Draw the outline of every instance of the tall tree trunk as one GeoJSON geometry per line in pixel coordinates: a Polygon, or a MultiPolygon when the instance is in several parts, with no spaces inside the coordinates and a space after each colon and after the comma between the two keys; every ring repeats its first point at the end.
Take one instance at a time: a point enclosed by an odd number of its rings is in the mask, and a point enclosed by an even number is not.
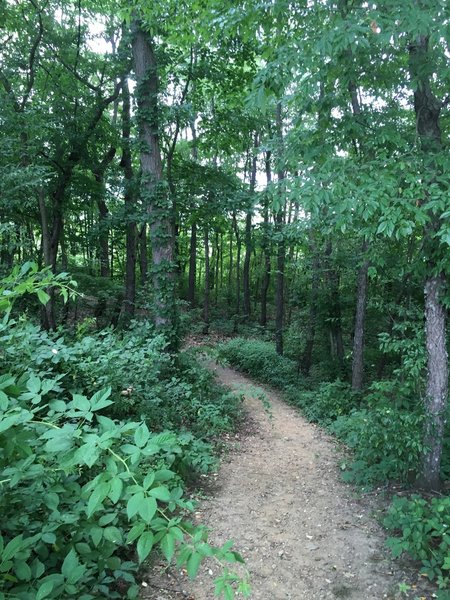
{"type": "Polygon", "coordinates": [[[341,313],[341,306],[339,285],[340,277],[338,272],[332,263],[332,243],[329,239],[326,244],[325,253],[325,257],[326,269],[325,274],[328,296],[328,315],[330,342],[330,350],[331,356],[337,363],[339,371],[342,372],[344,365],[344,348],[342,332],[341,313]]]}
{"type": "Polygon", "coordinates": [[[188,289],[187,300],[189,301],[191,308],[195,307],[196,274],[197,252],[197,225],[195,221],[194,221],[191,226],[190,246],[189,259],[188,289]]]}
{"type": "Polygon", "coordinates": [[[100,265],[100,276],[106,278],[110,277],[109,242],[109,226],[108,221],[109,213],[105,198],[106,191],[105,186],[105,173],[107,168],[114,158],[116,153],[116,148],[112,145],[108,150],[99,164],[92,170],[96,181],[97,187],[95,191],[95,196],[99,214],[99,243],[100,265]]]}
{"type": "Polygon", "coordinates": [[[135,211],[135,202],[134,179],[130,142],[131,130],[131,103],[127,77],[122,77],[122,155],[120,164],[124,172],[125,186],[124,198],[125,206],[126,234],[126,252],[125,275],[125,284],[124,297],[121,312],[126,321],[130,319],[134,316],[135,309],[136,289],[136,258],[137,236],[137,229],[134,215],[135,211]]]}
{"type": "MultiPolygon", "coordinates": [[[[277,243],[277,268],[275,308],[276,312],[275,319],[275,333],[276,351],[279,355],[283,355],[283,333],[284,311],[284,302],[285,260],[284,220],[285,216],[284,201],[284,193],[281,182],[285,179],[285,170],[280,166],[277,171],[278,182],[280,187],[279,191],[280,197],[279,199],[280,207],[276,214],[276,227],[279,240],[277,243]]],[[[278,101],[276,109],[276,116],[277,134],[281,153],[283,144],[282,121],[282,110],[281,103],[278,101]]]]}
{"type": "Polygon", "coordinates": [[[218,297],[219,287],[220,275],[219,271],[220,259],[220,250],[219,235],[219,231],[216,230],[215,235],[215,274],[214,283],[215,289],[214,287],[215,295],[215,305],[217,308],[218,302],[218,297]]]}
{"type": "MultiPolygon", "coordinates": [[[[260,325],[265,327],[267,323],[267,296],[270,283],[271,263],[271,256],[269,238],[269,201],[265,197],[263,207],[263,221],[262,244],[262,248],[264,256],[264,269],[261,287],[261,306],[260,325]]],[[[265,155],[265,165],[267,185],[269,186],[272,180],[271,161],[271,152],[267,151],[265,155]]]]}
{"type": "Polygon", "coordinates": [[[233,299],[232,292],[233,268],[233,222],[230,227],[229,236],[229,249],[228,282],[228,290],[227,299],[228,307],[230,308],[232,304],[233,299]]]}
{"type": "Polygon", "coordinates": [[[204,295],[203,318],[204,323],[203,334],[209,334],[210,316],[210,271],[209,248],[209,236],[208,227],[205,225],[204,232],[205,263],[205,272],[204,295]]]}
{"type": "Polygon", "coordinates": [[[139,130],[141,173],[141,194],[146,206],[150,227],[150,233],[152,248],[152,271],[154,319],[156,327],[168,335],[172,348],[175,348],[177,336],[176,327],[175,278],[171,203],[162,181],[163,177],[158,130],[159,126],[158,111],[158,82],[156,58],[151,37],[141,28],[140,23],[135,20],[132,27],[133,33],[132,44],[134,69],[137,81],[137,118],[139,130]]]}
{"type": "Polygon", "coordinates": [[[300,367],[304,376],[308,376],[312,365],[312,358],[315,338],[317,319],[317,312],[319,295],[320,275],[320,265],[318,253],[313,238],[312,232],[310,232],[310,248],[313,256],[312,261],[312,272],[311,289],[310,302],[309,319],[307,327],[305,347],[301,359],[300,367]]]}
{"type": "MultiPolygon", "coordinates": [[[[243,300],[244,318],[248,320],[250,318],[251,310],[250,287],[250,265],[252,249],[252,207],[249,208],[246,214],[245,229],[245,252],[243,274],[243,300]]],[[[257,158],[256,151],[259,145],[258,134],[255,133],[253,145],[254,151],[251,164],[250,177],[250,194],[253,195],[256,184],[257,158]]]]}
{"type": "MultiPolygon", "coordinates": [[[[425,330],[427,357],[427,379],[425,405],[426,421],[424,437],[424,452],[421,472],[418,482],[421,487],[430,490],[440,489],[440,472],[448,394],[448,360],[446,344],[446,309],[443,303],[443,297],[447,284],[446,278],[439,265],[439,250],[435,236],[436,232],[440,227],[441,215],[432,208],[429,212],[429,223],[425,229],[424,248],[428,266],[428,275],[424,285],[425,307],[425,330]]],[[[420,137],[424,168],[423,178],[425,182],[424,202],[430,195],[429,186],[435,182],[440,169],[434,156],[442,150],[440,123],[440,114],[443,104],[435,96],[432,90],[430,79],[433,73],[431,56],[428,36],[420,36],[409,46],[409,65],[412,81],[416,82],[414,93],[414,105],[418,133],[420,137]]]]}
{"type": "Polygon", "coordinates": [[[240,266],[241,256],[241,245],[242,245],[239,228],[237,222],[236,212],[233,210],[232,221],[233,227],[235,234],[237,246],[236,271],[236,312],[237,317],[240,313],[241,297],[240,285],[241,286],[240,266]]]}
{"type": "Polygon", "coordinates": [[[364,345],[365,323],[367,299],[368,275],[368,270],[370,265],[370,261],[364,257],[368,249],[368,242],[364,240],[362,248],[363,261],[358,271],[357,284],[357,290],[356,297],[357,299],[354,329],[352,367],[352,390],[357,391],[362,390],[364,373],[364,345]]]}

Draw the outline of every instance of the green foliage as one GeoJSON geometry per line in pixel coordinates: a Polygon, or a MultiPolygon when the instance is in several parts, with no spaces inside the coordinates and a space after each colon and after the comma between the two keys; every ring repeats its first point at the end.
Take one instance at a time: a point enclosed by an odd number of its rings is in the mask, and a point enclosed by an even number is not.
{"type": "Polygon", "coordinates": [[[66,302],[69,297],[74,297],[76,293],[75,291],[76,283],[69,278],[67,273],[61,273],[54,275],[49,268],[39,270],[37,264],[33,262],[27,262],[20,266],[16,266],[9,275],[1,280],[0,285],[0,316],[3,312],[3,324],[6,324],[14,304],[17,300],[27,294],[35,294],[38,298],[39,302],[45,305],[50,300],[49,289],[60,292],[66,302]]]}
{"type": "Polygon", "coordinates": [[[372,394],[366,398],[367,408],[355,409],[345,416],[339,416],[329,429],[343,440],[353,451],[353,460],[349,465],[343,464],[344,479],[363,485],[372,485],[378,482],[392,479],[406,481],[417,473],[423,448],[422,433],[424,419],[420,406],[413,410],[401,408],[402,401],[395,403],[386,395],[388,384],[383,384],[381,392],[374,384],[372,394]]]}
{"type": "Polygon", "coordinates": [[[440,589],[448,589],[450,582],[450,497],[439,497],[428,500],[414,494],[411,499],[395,497],[384,521],[385,527],[394,532],[395,536],[388,539],[387,543],[395,557],[401,556],[404,552],[414,559],[422,563],[421,572],[432,580],[436,580],[440,589]]]}
{"type": "Polygon", "coordinates": [[[300,391],[294,387],[289,387],[286,391],[288,401],[301,409],[303,413],[310,421],[318,423],[323,426],[328,426],[338,418],[344,415],[348,415],[355,407],[359,405],[361,395],[353,392],[349,384],[338,380],[333,382],[325,382],[320,384],[317,389],[310,391],[300,391]]]}
{"type": "Polygon", "coordinates": [[[295,362],[290,359],[281,356],[276,353],[273,343],[260,341],[253,339],[235,338],[218,346],[218,354],[219,358],[224,359],[232,365],[240,370],[258,378],[259,381],[267,383],[276,387],[283,388],[288,385],[296,385],[301,379],[296,366],[295,362]]]}
{"type": "MultiPolygon", "coordinates": [[[[194,379],[202,370],[187,358],[178,365],[163,351],[164,341],[142,326],[140,338],[134,331],[115,336],[110,330],[70,343],[59,334],[44,333],[24,319],[10,320],[2,324],[1,335],[8,347],[0,376],[0,507],[4,521],[0,541],[0,598],[12,597],[26,600],[50,598],[137,598],[139,589],[136,578],[139,566],[154,550],[186,570],[194,578],[203,559],[212,557],[222,563],[243,562],[238,553],[231,551],[232,541],[219,548],[209,545],[207,531],[186,521],[186,514],[193,509],[193,503],[184,497],[183,480],[195,469],[205,473],[214,463],[210,444],[189,432],[168,431],[161,420],[157,431],[152,431],[147,422],[139,418],[125,421],[114,418],[113,406],[121,399],[127,359],[131,370],[137,370],[129,385],[133,385],[149,371],[150,382],[142,393],[176,378],[176,386],[183,386],[185,404],[195,391],[184,372],[194,379]],[[106,364],[108,360],[118,364],[118,374],[106,364]],[[137,358],[133,361],[131,344],[136,342],[137,358]],[[121,361],[118,350],[125,343],[124,356],[121,361]],[[106,353],[105,362],[100,360],[102,351],[106,353]]],[[[215,433],[232,424],[231,414],[222,416],[219,405],[200,418],[199,430],[205,433],[209,427],[215,433]]],[[[31,271],[29,279],[10,287],[15,298],[34,290],[36,271],[31,271]]],[[[247,584],[245,580],[230,572],[231,590],[247,584]]],[[[205,374],[202,380],[204,397],[214,389],[205,374]]],[[[228,587],[219,593],[232,598],[228,587]]]]}

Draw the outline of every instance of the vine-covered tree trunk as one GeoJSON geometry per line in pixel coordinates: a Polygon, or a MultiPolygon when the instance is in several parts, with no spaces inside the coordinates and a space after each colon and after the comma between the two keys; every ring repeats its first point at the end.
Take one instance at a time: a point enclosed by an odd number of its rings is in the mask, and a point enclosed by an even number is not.
{"type": "Polygon", "coordinates": [[[367,251],[369,244],[365,241],[362,248],[363,254],[363,262],[358,271],[356,301],[356,310],[354,328],[352,368],[352,390],[359,391],[363,388],[364,366],[364,345],[365,323],[367,299],[368,273],[370,262],[364,255],[367,251]]]}
{"type": "Polygon", "coordinates": [[[166,189],[162,182],[163,178],[158,129],[158,81],[156,57],[150,35],[143,31],[139,22],[135,20],[132,28],[133,32],[132,43],[134,69],[137,81],[136,95],[138,108],[137,117],[139,131],[141,175],[141,196],[146,207],[149,221],[152,250],[152,271],[154,320],[157,328],[165,331],[171,341],[173,347],[176,342],[175,278],[172,219],[172,209],[166,189]]]}
{"type": "MultiPolygon", "coordinates": [[[[445,276],[439,263],[439,249],[434,234],[439,229],[441,216],[437,209],[428,209],[429,222],[425,230],[424,250],[427,261],[428,275],[424,286],[425,306],[425,328],[427,359],[427,379],[425,405],[426,421],[424,439],[425,451],[423,457],[421,473],[418,482],[421,487],[430,490],[440,489],[440,472],[448,394],[448,358],[446,344],[446,309],[443,303],[443,297],[447,284],[445,276]]],[[[427,201],[431,192],[429,188],[432,184],[436,185],[436,176],[440,173],[435,157],[442,149],[441,133],[439,120],[443,103],[438,100],[433,93],[430,81],[433,73],[433,66],[429,49],[429,37],[420,35],[409,47],[409,63],[411,78],[416,84],[414,92],[414,104],[418,134],[420,138],[424,169],[423,178],[425,185],[423,202],[427,201]]]]}
{"type": "Polygon", "coordinates": [[[148,261],[147,238],[147,224],[143,223],[140,229],[138,234],[139,240],[139,261],[140,275],[141,285],[143,286],[147,283],[148,273],[148,261]]]}

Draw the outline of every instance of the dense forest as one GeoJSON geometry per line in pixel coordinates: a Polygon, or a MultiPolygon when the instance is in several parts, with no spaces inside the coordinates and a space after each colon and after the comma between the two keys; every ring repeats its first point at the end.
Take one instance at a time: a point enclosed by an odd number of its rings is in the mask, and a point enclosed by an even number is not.
{"type": "Polygon", "coordinates": [[[328,428],[353,450],[354,462],[345,468],[344,478],[366,487],[396,480],[428,495],[396,503],[389,518],[393,530],[403,530],[397,554],[404,550],[423,562],[428,577],[444,590],[450,580],[450,439],[446,422],[448,385],[446,312],[450,300],[447,278],[450,266],[450,5],[441,0],[162,1],[158,3],[75,0],[0,0],[0,468],[4,525],[0,536],[0,598],[137,598],[136,569],[155,550],[196,576],[201,560],[212,556],[225,565],[216,593],[233,598],[233,589],[249,594],[247,581],[225,567],[228,562],[241,561],[229,546],[209,546],[206,531],[188,520],[192,504],[184,492],[195,473],[205,473],[215,464],[214,446],[242,418],[241,399],[218,385],[185,344],[186,335],[231,338],[217,349],[222,359],[281,390],[308,418],[328,428]],[[433,525],[416,535],[419,513],[433,525]]]}

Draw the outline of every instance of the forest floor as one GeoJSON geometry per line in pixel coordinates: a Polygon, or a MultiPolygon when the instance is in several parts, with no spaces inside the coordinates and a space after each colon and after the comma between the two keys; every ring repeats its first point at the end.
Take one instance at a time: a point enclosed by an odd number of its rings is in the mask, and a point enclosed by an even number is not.
{"type": "MultiPolygon", "coordinates": [[[[410,581],[414,573],[406,566],[391,560],[384,545],[385,533],[376,518],[384,503],[377,493],[362,495],[341,481],[339,463],[343,452],[335,441],[321,429],[308,422],[296,411],[281,400],[279,394],[267,388],[256,387],[248,378],[228,368],[214,366],[217,377],[224,384],[244,394],[247,418],[243,427],[236,435],[231,436],[219,472],[206,479],[204,497],[200,502],[195,517],[196,522],[203,523],[211,530],[210,542],[220,544],[230,539],[234,540],[234,547],[245,559],[252,586],[251,598],[255,600],[324,600],[328,599],[371,600],[410,598],[428,599],[434,597],[413,586],[407,594],[399,593],[399,583],[410,581]],[[262,389],[271,405],[268,415],[266,403],[260,401],[262,389]]],[[[147,600],[214,600],[214,580],[221,570],[214,564],[205,564],[194,581],[189,580],[184,570],[173,567],[169,569],[162,563],[155,565],[143,584],[143,597],[147,600]]]]}

